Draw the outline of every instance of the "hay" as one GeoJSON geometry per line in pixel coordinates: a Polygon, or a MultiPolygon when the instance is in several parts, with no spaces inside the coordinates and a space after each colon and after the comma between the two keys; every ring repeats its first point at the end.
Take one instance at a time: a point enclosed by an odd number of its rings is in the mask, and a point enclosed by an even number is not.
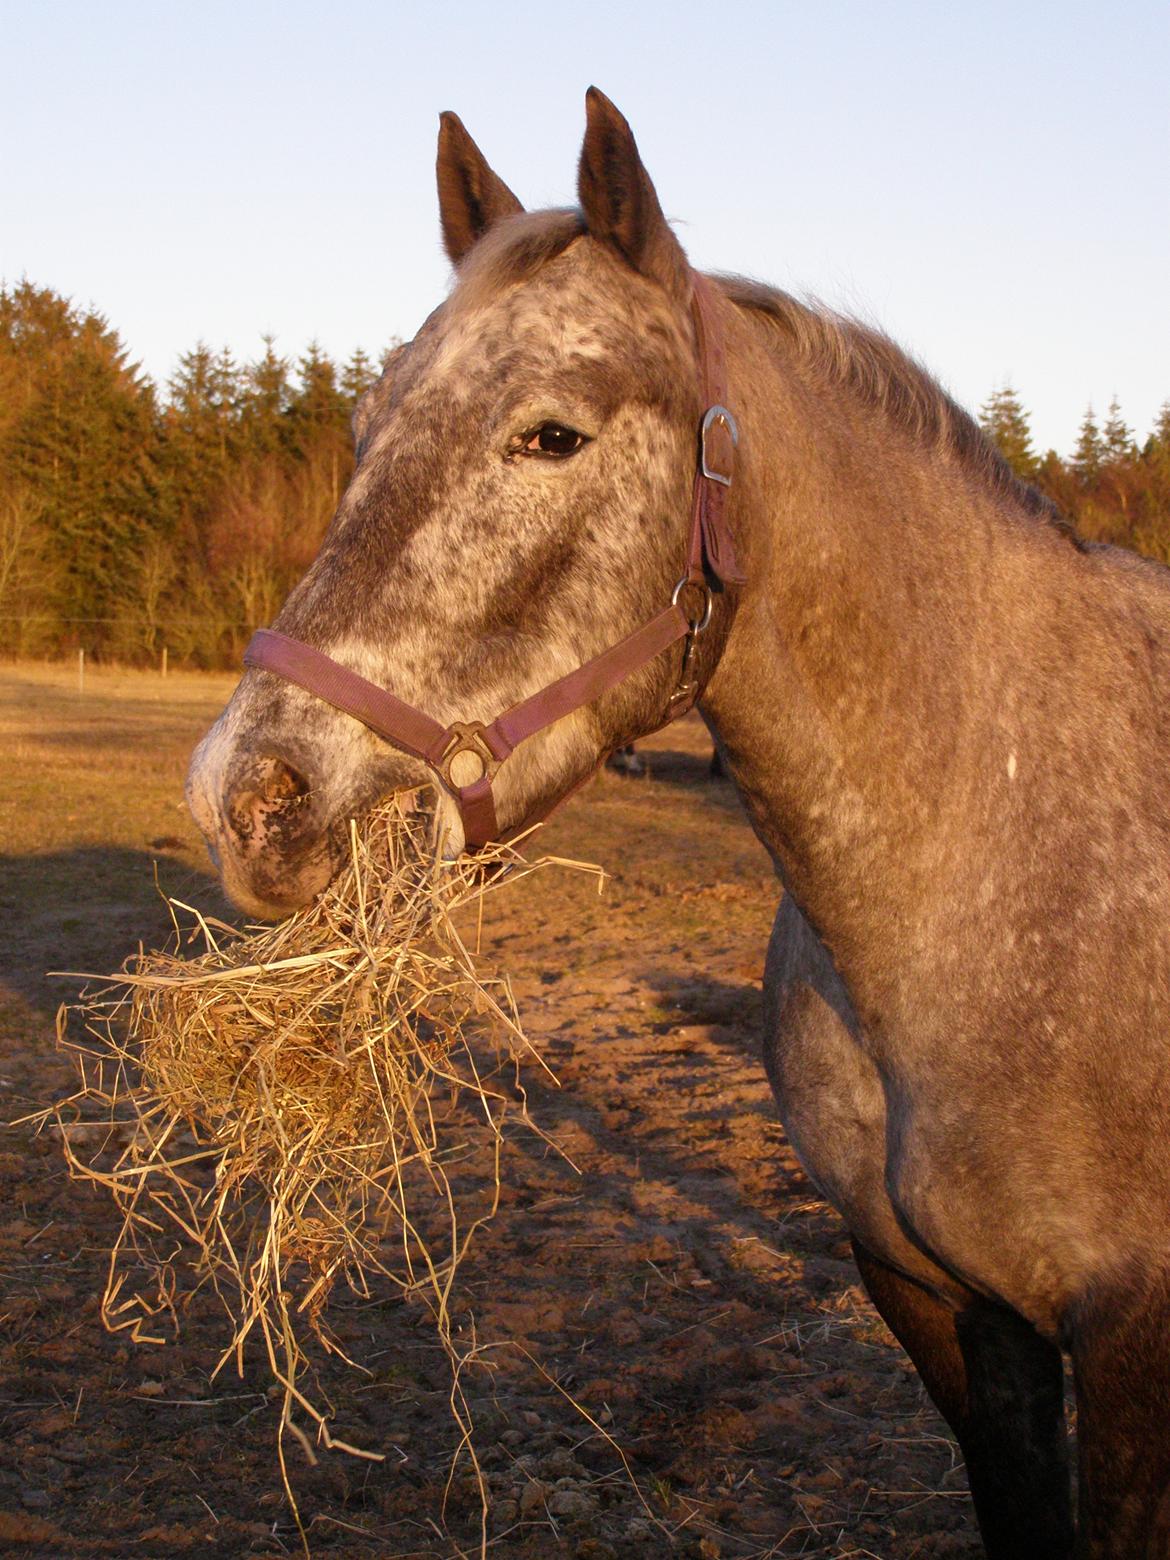
{"type": "Polygon", "coordinates": [[[453,1367],[452,1408],[466,1444],[470,1429],[458,1382],[464,1359],[453,1342],[449,1306],[454,1275],[470,1238],[498,1206],[501,1138],[507,1119],[530,1122],[518,1064],[535,1057],[521,1029],[509,982],[479,970],[476,936],[466,938],[458,926],[483,910],[484,897],[553,861],[527,862],[508,846],[452,862],[443,860],[432,808],[417,793],[393,798],[350,834],[349,865],[315,904],[279,925],[238,932],[172,901],[176,950],[138,954],[112,982],[58,1015],[58,1040],[76,1056],[81,1087],[39,1118],[57,1123],[71,1172],[109,1189],[123,1215],[101,1308],[106,1326],[142,1342],[165,1342],[194,1291],[210,1285],[225,1307],[231,1336],[215,1370],[233,1360],[242,1371],[245,1343],[256,1337],[284,1399],[280,1425],[314,1455],[298,1417],[311,1423],[317,1442],[373,1457],[330,1434],[327,1411],[301,1385],[310,1339],[347,1358],[325,1321],[326,1302],[339,1282],[364,1297],[389,1285],[426,1301],[453,1367]],[[473,1173],[467,1198],[458,1184],[466,1154],[468,1101],[486,1123],[492,1170],[473,1173]],[[180,951],[194,936],[203,949],[192,958],[180,951]],[[179,917],[194,917],[194,929],[182,932],[179,917]],[[86,1039],[69,1037],[79,1017],[86,1039]]]}

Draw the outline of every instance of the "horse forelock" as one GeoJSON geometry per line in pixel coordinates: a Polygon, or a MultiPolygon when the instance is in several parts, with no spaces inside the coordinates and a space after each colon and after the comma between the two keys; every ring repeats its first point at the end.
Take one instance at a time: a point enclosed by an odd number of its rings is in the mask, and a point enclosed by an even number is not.
{"type": "Polygon", "coordinates": [[[580,211],[572,209],[550,209],[534,212],[524,212],[497,222],[471,249],[459,268],[456,291],[461,304],[468,307],[480,306],[511,285],[525,281],[587,233],[580,211]]]}

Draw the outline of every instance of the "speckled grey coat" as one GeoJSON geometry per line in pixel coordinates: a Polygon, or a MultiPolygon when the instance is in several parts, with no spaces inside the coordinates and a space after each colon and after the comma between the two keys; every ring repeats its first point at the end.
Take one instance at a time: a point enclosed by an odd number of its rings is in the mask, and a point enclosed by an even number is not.
{"type": "MultiPolygon", "coordinates": [[[[731,513],[750,583],[720,598],[701,655],[702,711],[786,889],[767,961],[768,1061],[782,1116],[805,1165],[848,1222],[865,1282],[961,1440],[989,1555],[1034,1560],[1073,1553],[1061,1391],[1061,1349],[1071,1351],[1077,1379],[1081,1470],[1079,1554],[1170,1556],[1170,652],[1170,571],[1123,552],[1079,545],[1041,499],[1017,483],[963,412],[888,340],[758,286],[723,281],[733,405],[743,434],[731,513]]],[[[591,92],[577,212],[525,215],[453,116],[444,116],[439,164],[442,219],[457,286],[362,403],[357,471],[315,563],[276,622],[442,720],[486,718],[604,649],[664,604],[682,561],[698,411],[686,265],[620,114],[591,92]],[[581,436],[569,454],[543,454],[539,434],[550,425],[581,436]]],[[[251,670],[192,762],[190,798],[231,891],[249,910],[276,913],[308,898],[331,874],[340,826],[390,787],[425,775],[354,722],[268,674],[251,670]]],[[[610,749],[661,723],[677,667],[673,650],[607,697],[534,738],[506,763],[495,786],[502,825],[569,787],[610,749]]]]}

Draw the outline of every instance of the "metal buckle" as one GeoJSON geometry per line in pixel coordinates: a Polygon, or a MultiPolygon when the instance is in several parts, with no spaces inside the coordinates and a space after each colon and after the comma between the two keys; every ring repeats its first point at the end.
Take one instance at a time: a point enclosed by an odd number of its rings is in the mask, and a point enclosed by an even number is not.
{"type": "Polygon", "coordinates": [[[713,480],[727,487],[731,486],[733,474],[729,471],[725,474],[711,468],[708,458],[708,436],[711,430],[720,421],[726,426],[731,438],[733,449],[738,446],[738,429],[735,419],[728,409],[719,404],[714,404],[707,409],[701,425],[700,446],[700,467],[703,477],[713,480]]]}
{"type": "Polygon", "coordinates": [[[450,790],[458,792],[486,777],[491,781],[501,762],[492,751],[483,734],[485,728],[481,722],[453,722],[448,729],[449,741],[436,765],[439,775],[450,790]],[[452,762],[463,753],[473,754],[481,764],[480,773],[458,782],[452,775],[452,762]]]}

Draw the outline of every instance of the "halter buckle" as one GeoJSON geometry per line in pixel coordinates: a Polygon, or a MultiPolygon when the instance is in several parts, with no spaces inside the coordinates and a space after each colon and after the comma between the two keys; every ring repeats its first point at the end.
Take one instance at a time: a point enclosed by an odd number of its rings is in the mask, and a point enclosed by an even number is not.
{"type": "Polygon", "coordinates": [[[729,410],[720,404],[714,404],[708,408],[702,420],[700,436],[700,467],[703,477],[727,487],[731,487],[734,465],[734,451],[738,445],[738,429],[735,419],[729,410]],[[726,460],[713,466],[712,435],[722,431],[730,436],[731,450],[723,449],[726,460]],[[718,464],[725,464],[725,470],[718,469],[718,464]]]}
{"type": "Polygon", "coordinates": [[[445,785],[454,792],[458,792],[486,777],[491,781],[500,765],[500,761],[490,747],[484,735],[485,728],[482,722],[453,722],[448,728],[448,742],[436,765],[437,770],[445,785]],[[453,761],[465,754],[472,755],[479,763],[479,772],[467,774],[458,779],[453,773],[453,761]]]}

